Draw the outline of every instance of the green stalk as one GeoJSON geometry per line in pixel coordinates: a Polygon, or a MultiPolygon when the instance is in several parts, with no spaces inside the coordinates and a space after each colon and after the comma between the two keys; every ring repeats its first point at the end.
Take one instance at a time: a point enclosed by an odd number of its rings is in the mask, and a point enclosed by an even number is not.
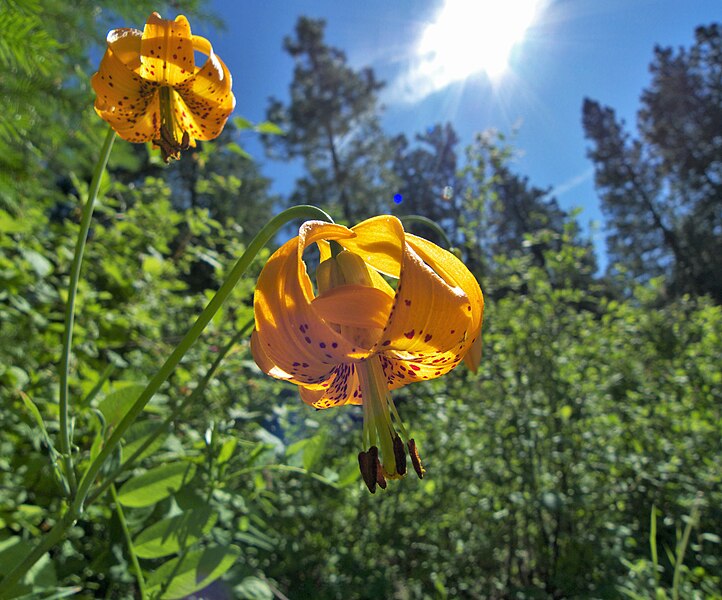
{"type": "Polygon", "coordinates": [[[141,600],[146,600],[147,596],[145,587],[145,583],[140,565],[136,554],[134,548],[131,535],[125,517],[121,504],[118,499],[117,492],[115,486],[111,484],[110,489],[124,536],[125,537],[131,562],[135,571],[141,600]]]}
{"type": "Polygon", "coordinates": [[[160,435],[169,429],[172,422],[184,411],[186,407],[194,403],[201,395],[219,367],[222,361],[228,353],[248,331],[254,325],[254,320],[252,319],[236,332],[229,343],[218,354],[202,379],[190,395],[186,396],[184,400],[175,407],[167,418],[157,426],[142,444],[95,489],[88,495],[87,504],[91,504],[111,486],[123,472],[128,471],[145,451],[155,440],[160,435]]]}
{"type": "Polygon", "coordinates": [[[672,596],[673,600],[679,600],[679,589],[681,584],[682,570],[684,562],[684,557],[689,541],[692,529],[698,526],[699,514],[699,498],[693,507],[689,517],[681,539],[677,544],[673,577],[672,592],[672,596]]]}
{"type": "Polygon", "coordinates": [[[126,432],[153,396],[175,369],[177,365],[221,307],[258,253],[273,236],[288,222],[297,219],[318,219],[331,221],[330,217],[322,210],[306,204],[287,209],[269,221],[253,239],[244,253],[238,260],[225,281],[187,333],[143,391],[114,430],[104,447],[89,467],[80,482],[77,495],[71,507],[80,514],[86,497],[98,473],[126,432]]]}
{"type": "Polygon", "coordinates": [[[74,524],[75,521],[67,511],[46,536],[42,538],[38,544],[0,583],[0,599],[11,598],[17,596],[13,592],[13,587],[19,582],[38,560],[39,560],[52,548],[57,544],[62,541],[68,529],[74,524]]]}
{"type": "Polygon", "coordinates": [[[246,250],[236,263],[225,281],[179,344],[174,350],[117,426],[101,451],[83,475],[72,503],[63,517],[20,564],[0,582],[0,600],[6,597],[5,590],[9,590],[47,551],[64,538],[66,532],[82,514],[86,498],[98,474],[105,462],[112,454],[125,433],[153,396],[170,375],[183,357],[215,315],[259,252],[285,224],[295,219],[333,221],[325,212],[315,206],[301,205],[287,209],[269,221],[255,237],[246,250]]]}
{"type": "Polygon", "coordinates": [[[654,580],[655,584],[653,597],[656,598],[659,587],[659,570],[657,546],[657,510],[655,505],[653,503],[650,519],[650,533],[649,540],[654,572],[654,580]]]}
{"type": "Polygon", "coordinates": [[[115,131],[109,127],[94,171],[88,193],[88,199],[83,209],[71,270],[65,317],[65,323],[62,344],[59,397],[59,413],[60,447],[63,458],[65,474],[68,481],[71,495],[75,493],[77,485],[73,464],[71,449],[71,437],[68,416],[68,386],[69,368],[73,326],[78,283],[85,246],[95,203],[100,185],[100,181],[108,161],[115,137],[115,131]]]}
{"type": "Polygon", "coordinates": [[[406,216],[399,217],[403,224],[412,223],[418,223],[424,225],[437,233],[444,242],[448,250],[453,246],[448,236],[438,223],[426,217],[419,215],[408,215],[406,216]]]}

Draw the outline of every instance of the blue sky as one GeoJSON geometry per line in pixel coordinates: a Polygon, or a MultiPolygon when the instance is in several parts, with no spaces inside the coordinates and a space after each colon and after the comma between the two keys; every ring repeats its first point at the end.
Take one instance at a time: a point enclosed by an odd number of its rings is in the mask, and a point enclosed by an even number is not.
{"type": "MultiPolygon", "coordinates": [[[[640,93],[649,80],[648,68],[655,44],[675,47],[691,45],[695,26],[718,21],[722,13],[721,0],[553,0],[541,9],[522,40],[513,47],[505,74],[492,81],[483,71],[429,93],[429,84],[409,76],[418,58],[415,52],[426,29],[437,20],[447,0],[365,0],[361,2],[334,0],[212,0],[211,7],[227,21],[227,31],[212,31],[199,24],[193,32],[208,37],[232,73],[237,101],[236,114],[257,122],[263,120],[268,97],[274,96],[286,101],[294,63],[282,50],[283,37],[292,33],[298,15],[327,19],[327,42],[344,50],[352,67],[371,66],[387,86],[380,98],[385,107],[383,122],[388,134],[405,133],[410,137],[437,122],[451,122],[461,137],[460,151],[479,132],[492,127],[507,133],[519,126],[515,144],[518,149],[517,170],[539,187],[552,189],[563,208],[582,207],[581,224],[601,219],[581,124],[581,106],[586,96],[613,107],[629,124],[634,124],[640,93]]],[[[483,3],[499,6],[518,0],[469,0],[469,18],[450,39],[470,46],[486,34],[487,19],[480,20],[474,9],[483,3]]],[[[245,145],[276,183],[275,191],[287,192],[297,171],[267,162],[260,147],[250,138],[244,138],[245,145]]],[[[471,54],[483,59],[481,50],[471,54]]]]}

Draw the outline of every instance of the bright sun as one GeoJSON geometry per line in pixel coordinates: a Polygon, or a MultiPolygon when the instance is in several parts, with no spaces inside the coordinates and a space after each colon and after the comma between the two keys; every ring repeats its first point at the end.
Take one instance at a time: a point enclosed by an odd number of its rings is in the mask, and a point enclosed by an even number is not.
{"type": "Polygon", "coordinates": [[[422,36],[418,48],[418,55],[421,61],[420,70],[433,82],[434,88],[438,89],[454,81],[462,80],[477,72],[484,72],[491,78],[499,77],[506,69],[512,48],[523,39],[527,29],[533,22],[538,13],[543,0],[446,0],[435,22],[428,25],[422,36]]]}

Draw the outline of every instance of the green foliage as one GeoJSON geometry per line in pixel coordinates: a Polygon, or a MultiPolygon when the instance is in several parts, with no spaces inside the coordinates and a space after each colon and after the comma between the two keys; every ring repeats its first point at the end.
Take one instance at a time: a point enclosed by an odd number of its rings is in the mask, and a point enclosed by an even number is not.
{"type": "MultiPolygon", "coordinates": [[[[409,202],[444,226],[482,282],[487,297],[483,361],[476,375],[461,367],[445,378],[394,391],[395,402],[419,445],[428,473],[422,481],[411,475],[371,497],[359,479],[360,409],[354,407],[316,412],[301,403],[294,387],[263,376],[249,356],[247,339],[234,336],[250,318],[254,282],[265,252],[123,438],[100,473],[100,481],[116,478],[117,487],[95,488],[78,522],[36,562],[11,594],[45,598],[325,598],[722,598],[722,465],[719,451],[722,309],[706,298],[686,294],[665,302],[662,280],[651,277],[616,294],[617,280],[596,279],[594,259],[574,219],[509,166],[513,148],[498,133],[481,135],[458,166],[452,131],[437,126],[411,144],[398,139],[395,169],[409,202]],[[439,190],[461,165],[452,203],[439,198],[439,190]],[[117,468],[137,453],[132,468],[117,468]]],[[[146,147],[117,142],[92,224],[80,283],[70,378],[73,456],[79,474],[98,457],[151,377],[180,340],[274,207],[268,184],[238,143],[242,131],[277,135],[275,125],[237,120],[218,141],[203,144],[170,167],[162,167],[146,147]]],[[[0,210],[0,574],[7,574],[64,516],[70,491],[58,449],[58,369],[68,277],[88,175],[101,137],[99,124],[58,99],[28,89],[33,102],[5,143],[24,158],[0,210]],[[81,121],[83,129],[69,142],[65,125],[81,121]],[[27,186],[30,169],[43,174],[27,186]],[[62,155],[42,154],[49,148],[62,148],[62,155]]],[[[33,65],[56,43],[69,50],[59,58],[70,97],[88,98],[83,78],[68,75],[76,55],[84,66],[87,40],[67,41],[62,27],[97,17],[104,28],[107,12],[93,13],[85,3],[57,23],[38,17],[59,9],[54,0],[2,4],[13,27],[38,33],[22,51],[11,34],[0,36],[0,59],[11,70],[45,79],[58,72],[33,65]]],[[[359,145],[346,184],[353,195],[389,165],[359,145]]],[[[330,69],[359,84],[339,53],[314,37],[330,69]]],[[[119,2],[113,6],[140,26],[148,8],[145,2],[119,2]]],[[[338,184],[329,170],[310,162],[309,186],[338,184]]],[[[302,135],[283,121],[284,139],[302,135]]],[[[352,211],[369,210],[351,195],[352,211]]]]}
{"type": "MultiPolygon", "coordinates": [[[[282,589],[303,597],[344,598],[351,588],[361,597],[467,597],[472,598],[619,597],[621,588],[636,589],[646,597],[629,565],[649,560],[649,513],[654,504],[668,517],[657,533],[659,547],[675,548],[675,526],[698,505],[699,517],[690,530],[695,549],[684,556],[681,597],[717,597],[722,553],[717,541],[722,481],[718,452],[719,434],[718,344],[722,330],[722,311],[706,302],[686,299],[662,309],[651,308],[641,288],[637,302],[598,300],[579,288],[553,285],[546,271],[518,259],[508,259],[508,285],[518,291],[488,304],[481,372],[474,376],[460,369],[440,382],[415,385],[395,393],[397,405],[418,440],[428,473],[424,481],[401,481],[379,501],[354,486],[319,500],[319,490],[293,482],[284,484],[285,509],[276,521],[287,536],[269,562],[282,589]],[[583,300],[595,309],[579,309],[583,300]]],[[[333,461],[349,443],[347,430],[354,418],[323,413],[315,418],[336,432],[325,461],[333,461]]],[[[547,251],[546,264],[557,273],[574,261],[574,249],[566,241],[560,252],[547,251]]],[[[660,588],[672,590],[675,560],[660,554],[660,588]]]]}

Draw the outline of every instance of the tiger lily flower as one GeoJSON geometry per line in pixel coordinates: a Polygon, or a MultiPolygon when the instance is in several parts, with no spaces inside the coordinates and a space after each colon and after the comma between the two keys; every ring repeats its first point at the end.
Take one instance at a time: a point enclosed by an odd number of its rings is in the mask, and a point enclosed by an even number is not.
{"type": "Polygon", "coordinates": [[[286,243],[271,256],[260,274],[254,297],[255,329],[250,342],[255,361],[266,374],[298,385],[302,400],[318,409],[348,404],[362,405],[364,418],[363,436],[364,450],[358,455],[362,477],[371,492],[406,473],[406,449],[419,478],[425,473],[415,443],[402,424],[389,392],[413,382],[437,378],[454,368],[463,360],[475,371],[481,356],[481,330],[484,302],[480,286],[464,264],[451,253],[422,238],[406,233],[399,219],[386,215],[367,220],[352,228],[311,220],[300,226],[299,235],[286,243]],[[303,251],[312,243],[318,244],[321,261],[316,270],[316,293],[303,260],[303,251]],[[397,280],[395,290],[384,276],[397,280]]]}
{"type": "Polygon", "coordinates": [[[164,162],[179,158],[180,151],[196,145],[196,140],[211,140],[219,135],[235,105],[235,99],[231,91],[232,79],[227,67],[215,54],[209,41],[202,37],[192,35],[188,20],[180,14],[174,21],[163,19],[155,11],[148,19],[143,32],[130,28],[112,29],[107,36],[107,47],[98,71],[90,81],[96,93],[94,108],[99,116],[109,123],[122,139],[137,143],[151,141],[160,148],[164,162]],[[196,51],[208,56],[204,66],[196,66],[194,55],[196,51]]]}

